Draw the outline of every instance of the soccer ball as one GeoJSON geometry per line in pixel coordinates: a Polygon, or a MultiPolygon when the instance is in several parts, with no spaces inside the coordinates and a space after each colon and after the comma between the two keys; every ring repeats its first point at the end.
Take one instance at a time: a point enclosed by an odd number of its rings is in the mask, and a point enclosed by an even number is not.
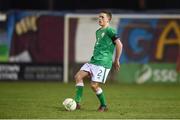
{"type": "Polygon", "coordinates": [[[71,98],[66,98],[63,102],[63,104],[66,110],[71,111],[75,110],[76,109],[76,105],[77,105],[75,101],[76,100],[74,100],[71,98]]]}

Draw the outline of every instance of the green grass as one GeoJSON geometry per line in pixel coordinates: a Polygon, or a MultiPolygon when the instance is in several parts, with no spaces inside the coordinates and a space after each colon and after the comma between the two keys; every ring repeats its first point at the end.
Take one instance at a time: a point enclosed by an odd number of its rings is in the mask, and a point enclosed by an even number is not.
{"type": "Polygon", "coordinates": [[[97,112],[97,110],[99,103],[95,95],[91,90],[88,83],[85,84],[85,89],[82,104],[82,109],[80,110],[70,112],[65,110],[62,105],[63,100],[68,97],[73,97],[75,90],[74,84],[64,84],[57,82],[0,82],[0,118],[14,118],[18,119],[22,118],[26,119],[30,118],[34,119],[38,118],[47,118],[51,119],[56,118],[77,118],[81,119],[86,118],[90,119],[97,118],[103,119],[104,118],[162,118],[180,118],[180,85],[171,84],[169,85],[166,84],[162,85],[133,85],[111,84],[107,83],[103,88],[106,96],[109,108],[108,112],[101,113],[97,112]]]}

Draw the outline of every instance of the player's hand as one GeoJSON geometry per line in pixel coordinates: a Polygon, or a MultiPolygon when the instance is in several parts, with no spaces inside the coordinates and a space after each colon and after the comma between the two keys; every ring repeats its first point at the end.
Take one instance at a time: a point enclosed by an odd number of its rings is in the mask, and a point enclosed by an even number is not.
{"type": "Polygon", "coordinates": [[[118,71],[119,71],[120,67],[119,59],[118,61],[114,61],[113,65],[115,70],[118,71]]]}

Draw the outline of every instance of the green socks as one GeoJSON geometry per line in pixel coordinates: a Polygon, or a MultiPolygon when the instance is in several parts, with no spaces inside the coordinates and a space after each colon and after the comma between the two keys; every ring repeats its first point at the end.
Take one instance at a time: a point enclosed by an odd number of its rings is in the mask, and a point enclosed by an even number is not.
{"type": "Polygon", "coordinates": [[[106,102],[105,97],[101,88],[101,93],[97,94],[98,92],[96,94],[100,102],[101,106],[106,106],[106,102]]]}
{"type": "Polygon", "coordinates": [[[81,101],[81,100],[83,93],[83,87],[85,86],[76,86],[76,90],[75,101],[78,103],[82,102],[81,101]]]}
{"type": "MultiPolygon", "coordinates": [[[[83,95],[83,90],[84,86],[82,85],[80,85],[82,86],[76,85],[76,90],[75,101],[78,103],[82,102],[81,101],[81,99],[83,95]]],[[[99,88],[99,89],[96,93],[97,96],[100,102],[101,106],[106,106],[106,102],[104,94],[101,88],[99,88]]]]}

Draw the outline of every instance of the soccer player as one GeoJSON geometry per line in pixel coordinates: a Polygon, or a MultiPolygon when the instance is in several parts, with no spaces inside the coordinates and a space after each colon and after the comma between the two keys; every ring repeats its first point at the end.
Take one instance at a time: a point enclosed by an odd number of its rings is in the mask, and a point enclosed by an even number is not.
{"type": "Polygon", "coordinates": [[[112,66],[113,63],[115,70],[119,71],[120,65],[119,60],[121,55],[122,49],[122,44],[115,30],[110,26],[110,22],[112,18],[112,16],[111,12],[107,11],[101,11],[98,16],[100,28],[96,31],[96,42],[94,48],[93,55],[91,58],[90,62],[84,64],[81,68],[76,74],[75,76],[76,84],[76,91],[75,100],[77,104],[77,105],[76,109],[80,109],[80,104],[83,93],[83,86],[84,88],[83,78],[90,76],[91,78],[91,86],[92,90],[96,93],[97,97],[100,102],[100,107],[99,105],[98,111],[103,112],[108,110],[106,101],[103,90],[102,89],[99,84],[101,83],[105,83],[109,72],[112,66]],[[113,58],[114,48],[115,50],[115,55],[114,64],[113,62],[113,58]]]}

